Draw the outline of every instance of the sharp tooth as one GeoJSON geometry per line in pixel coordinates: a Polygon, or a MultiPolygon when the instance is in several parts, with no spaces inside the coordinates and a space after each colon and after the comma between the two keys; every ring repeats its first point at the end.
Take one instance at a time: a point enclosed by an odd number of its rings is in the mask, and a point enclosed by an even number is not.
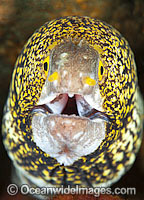
{"type": "Polygon", "coordinates": [[[54,114],[60,114],[63,110],[67,103],[68,99],[68,95],[66,94],[62,94],[60,95],[53,100],[49,103],[47,104],[49,108],[53,111],[54,114]]]}
{"type": "Polygon", "coordinates": [[[91,110],[92,108],[85,100],[81,95],[75,95],[77,107],[78,112],[80,116],[84,116],[87,112],[91,110]]]}
{"type": "Polygon", "coordinates": [[[71,98],[75,95],[71,93],[68,93],[68,96],[71,98]]]}

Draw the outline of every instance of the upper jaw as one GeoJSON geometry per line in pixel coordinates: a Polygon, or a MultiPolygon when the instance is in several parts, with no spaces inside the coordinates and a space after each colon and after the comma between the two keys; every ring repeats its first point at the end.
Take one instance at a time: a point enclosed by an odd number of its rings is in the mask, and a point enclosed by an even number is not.
{"type": "Polygon", "coordinates": [[[81,94],[67,93],[63,93],[61,94],[53,94],[48,97],[44,100],[43,101],[39,101],[32,109],[33,113],[38,112],[45,112],[49,114],[54,114],[65,115],[72,115],[72,117],[75,115],[77,115],[77,117],[86,118],[90,120],[101,119],[107,122],[110,122],[110,118],[103,112],[99,110],[92,107],[85,99],[86,99],[85,96],[79,95],[81,94]],[[71,112],[69,111],[70,109],[71,111],[71,112]],[[66,108],[69,107],[71,108],[66,108]],[[70,101],[72,102],[69,102],[70,101]]]}

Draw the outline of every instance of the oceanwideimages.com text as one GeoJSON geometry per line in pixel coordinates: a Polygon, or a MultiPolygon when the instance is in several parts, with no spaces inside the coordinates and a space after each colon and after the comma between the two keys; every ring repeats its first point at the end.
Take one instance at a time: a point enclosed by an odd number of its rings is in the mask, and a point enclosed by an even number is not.
{"type": "Polygon", "coordinates": [[[19,192],[24,195],[29,195],[27,194],[36,195],[44,195],[63,194],[92,194],[97,197],[101,196],[99,195],[101,194],[118,195],[136,195],[136,188],[128,187],[130,188],[121,187],[123,188],[118,188],[118,187],[112,190],[109,186],[109,188],[99,187],[91,188],[84,188],[80,187],[77,185],[76,187],[72,187],[68,185],[67,187],[62,187],[64,186],[58,187],[30,187],[29,185],[25,184],[23,184],[19,189],[18,186],[15,184],[11,184],[7,186],[7,191],[9,195],[15,195],[19,192]]]}

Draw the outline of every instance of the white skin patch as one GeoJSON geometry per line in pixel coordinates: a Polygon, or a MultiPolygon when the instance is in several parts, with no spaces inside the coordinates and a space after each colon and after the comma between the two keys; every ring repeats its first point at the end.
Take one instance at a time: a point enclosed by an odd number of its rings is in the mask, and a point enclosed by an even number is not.
{"type": "Polygon", "coordinates": [[[55,121],[51,121],[50,124],[53,128],[55,125],[55,121]]]}
{"type": "Polygon", "coordinates": [[[62,74],[63,79],[68,73],[65,69],[62,74]]]}
{"type": "Polygon", "coordinates": [[[69,55],[66,53],[62,53],[60,56],[61,59],[65,58],[69,55]]]}
{"type": "Polygon", "coordinates": [[[56,63],[58,66],[64,65],[65,61],[66,63],[67,61],[68,54],[66,53],[62,53],[60,56],[59,62],[58,60],[56,63]]]}
{"type": "Polygon", "coordinates": [[[87,59],[87,56],[83,56],[84,59],[87,59]]]}

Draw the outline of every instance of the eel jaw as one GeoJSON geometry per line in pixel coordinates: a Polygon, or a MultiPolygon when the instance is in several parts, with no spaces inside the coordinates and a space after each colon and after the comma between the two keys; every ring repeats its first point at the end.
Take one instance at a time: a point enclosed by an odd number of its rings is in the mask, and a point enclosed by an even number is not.
{"type": "Polygon", "coordinates": [[[44,104],[40,104],[35,106],[32,110],[33,117],[32,118],[32,127],[33,137],[34,141],[39,148],[50,156],[56,159],[60,164],[64,164],[66,166],[71,165],[77,160],[81,158],[79,157],[85,156],[95,151],[99,146],[105,137],[105,123],[109,122],[109,118],[103,113],[93,108],[88,104],[83,96],[78,94],[68,96],[70,95],[66,94],[62,94],[56,95],[53,99],[50,97],[50,101],[44,104]]]}

